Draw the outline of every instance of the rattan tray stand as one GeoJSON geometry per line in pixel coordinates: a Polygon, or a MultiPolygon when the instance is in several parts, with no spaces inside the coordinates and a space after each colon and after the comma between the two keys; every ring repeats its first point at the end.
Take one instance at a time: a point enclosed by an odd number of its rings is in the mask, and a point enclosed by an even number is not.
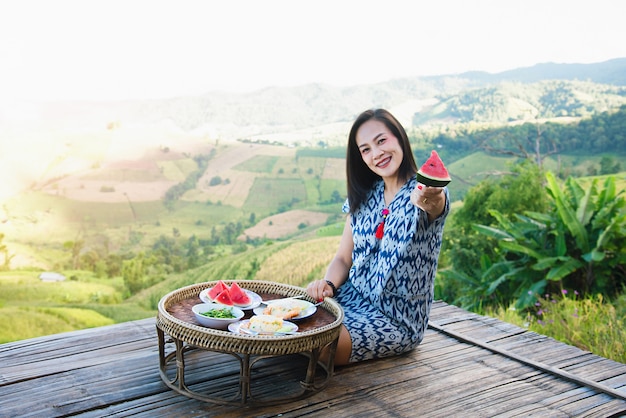
{"type": "MultiPolygon", "coordinates": [[[[274,404],[306,397],[323,389],[329,383],[334,371],[334,364],[333,360],[344,314],[339,304],[328,297],[320,307],[330,313],[334,319],[331,323],[300,332],[293,335],[245,335],[203,327],[179,318],[171,313],[171,308],[178,303],[198,296],[201,291],[214,286],[217,282],[205,282],[181,288],[166,294],[159,302],[156,323],[159,352],[160,374],[164,383],[173,390],[194,399],[219,404],[274,404]],[[185,381],[185,357],[188,352],[197,349],[228,354],[239,360],[240,370],[237,395],[227,398],[200,393],[189,388],[185,381]],[[289,396],[280,395],[273,398],[261,400],[254,398],[250,390],[251,372],[255,362],[263,358],[281,356],[301,353],[309,358],[305,380],[300,382],[300,390],[289,396]],[[166,335],[170,337],[167,342],[173,342],[175,347],[173,351],[166,353],[166,335]],[[320,380],[316,374],[320,366],[325,371],[325,378],[320,380]],[[326,361],[322,361],[320,354],[326,347],[329,351],[326,361]],[[168,373],[168,365],[175,361],[175,373],[168,373]]],[[[263,281],[238,281],[239,286],[259,294],[274,294],[286,297],[302,295],[308,298],[303,288],[285,284],[263,281]]]]}

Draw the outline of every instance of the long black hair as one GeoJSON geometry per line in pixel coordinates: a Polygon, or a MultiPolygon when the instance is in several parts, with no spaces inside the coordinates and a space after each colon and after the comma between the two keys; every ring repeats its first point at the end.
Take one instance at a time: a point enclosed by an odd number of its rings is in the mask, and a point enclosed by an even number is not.
{"type": "Polygon", "coordinates": [[[346,161],[348,200],[351,214],[354,214],[359,207],[365,200],[369,191],[377,180],[382,178],[373,172],[364,162],[356,141],[357,130],[366,122],[370,120],[376,120],[382,122],[398,140],[403,152],[403,159],[399,168],[398,178],[403,179],[407,179],[417,172],[417,168],[408,137],[407,133],[398,120],[388,111],[384,109],[371,109],[363,112],[358,116],[353,124],[349,134],[346,161]]]}

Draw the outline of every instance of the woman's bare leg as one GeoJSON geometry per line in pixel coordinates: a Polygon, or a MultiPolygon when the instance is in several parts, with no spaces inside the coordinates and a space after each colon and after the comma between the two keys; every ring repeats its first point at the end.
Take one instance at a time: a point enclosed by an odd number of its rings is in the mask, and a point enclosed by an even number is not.
{"type": "Polygon", "coordinates": [[[351,338],[349,332],[345,326],[341,324],[341,329],[336,352],[334,364],[338,366],[347,365],[349,361],[352,349],[351,338]]]}
{"type": "MultiPolygon", "coordinates": [[[[338,341],[337,347],[335,353],[334,366],[340,366],[349,364],[349,361],[352,347],[350,334],[345,326],[341,324],[340,335],[338,341]]],[[[327,345],[322,351],[320,355],[320,359],[323,363],[327,363],[329,354],[329,348],[327,345]]]]}

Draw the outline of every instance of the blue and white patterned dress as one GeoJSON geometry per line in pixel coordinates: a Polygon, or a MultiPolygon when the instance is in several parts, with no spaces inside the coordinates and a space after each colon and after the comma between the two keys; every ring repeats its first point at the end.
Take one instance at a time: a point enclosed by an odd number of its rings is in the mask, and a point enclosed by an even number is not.
{"type": "MultiPolygon", "coordinates": [[[[410,196],[417,183],[413,176],[401,189],[388,207],[389,213],[385,220],[384,235],[381,241],[375,237],[375,230],[382,220],[382,211],[385,206],[383,180],[376,182],[367,199],[352,217],[351,223],[354,247],[348,280],[339,288],[336,299],[344,309],[345,317],[343,324],[348,328],[352,341],[352,351],[349,362],[354,362],[400,354],[413,349],[422,341],[427,325],[434,292],[434,281],[442,239],[444,223],[449,211],[448,192],[445,188],[446,202],[444,213],[429,225],[426,212],[410,203],[410,196]]],[[[347,200],[343,207],[344,212],[349,212],[347,200]]]]}

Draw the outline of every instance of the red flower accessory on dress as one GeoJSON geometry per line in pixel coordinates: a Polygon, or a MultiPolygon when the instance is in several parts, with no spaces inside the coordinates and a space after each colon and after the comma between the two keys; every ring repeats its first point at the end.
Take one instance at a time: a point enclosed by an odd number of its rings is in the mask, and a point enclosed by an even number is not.
{"type": "Polygon", "coordinates": [[[384,234],[384,227],[385,219],[389,213],[389,210],[386,208],[384,208],[381,213],[383,219],[376,229],[375,235],[377,239],[382,239],[382,238],[384,234]]]}

